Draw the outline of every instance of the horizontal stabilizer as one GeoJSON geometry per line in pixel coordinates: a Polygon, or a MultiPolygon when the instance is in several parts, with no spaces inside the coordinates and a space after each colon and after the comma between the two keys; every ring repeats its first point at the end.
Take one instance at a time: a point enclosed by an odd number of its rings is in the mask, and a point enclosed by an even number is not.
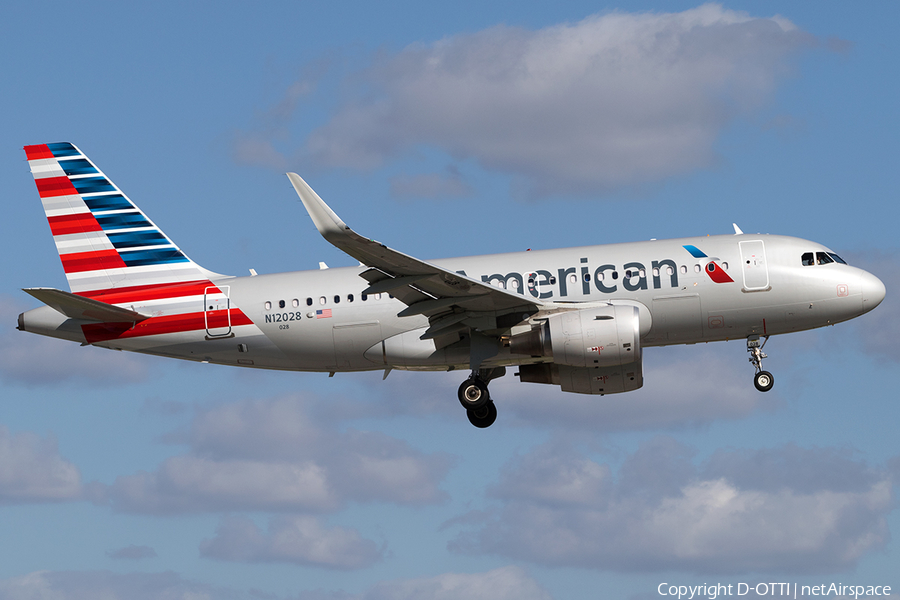
{"type": "Polygon", "coordinates": [[[131,310],[130,310],[53,288],[27,288],[22,290],[69,318],[103,322],[140,322],[151,317],[131,310]]]}

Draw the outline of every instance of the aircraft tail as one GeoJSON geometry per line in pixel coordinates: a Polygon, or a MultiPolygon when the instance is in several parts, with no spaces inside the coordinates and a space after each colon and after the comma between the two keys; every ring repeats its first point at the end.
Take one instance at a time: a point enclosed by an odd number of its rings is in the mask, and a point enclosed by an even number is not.
{"type": "Polygon", "coordinates": [[[82,296],[100,296],[112,290],[123,291],[128,288],[145,290],[173,284],[207,281],[216,275],[193,262],[75,146],[67,142],[30,145],[24,148],[62,263],[71,291],[82,296]]]}

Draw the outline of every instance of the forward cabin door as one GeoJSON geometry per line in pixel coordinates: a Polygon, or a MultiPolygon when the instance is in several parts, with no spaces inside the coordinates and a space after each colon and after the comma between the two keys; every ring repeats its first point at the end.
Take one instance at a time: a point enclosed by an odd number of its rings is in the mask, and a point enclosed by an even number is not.
{"type": "Polygon", "coordinates": [[[766,291],[770,289],[766,260],[764,244],[763,240],[756,240],[754,241],[741,241],[739,244],[742,261],[743,287],[744,291],[766,291]]]}
{"type": "Polygon", "coordinates": [[[204,289],[204,317],[207,339],[227,337],[232,335],[230,312],[230,286],[211,286],[204,289]]]}

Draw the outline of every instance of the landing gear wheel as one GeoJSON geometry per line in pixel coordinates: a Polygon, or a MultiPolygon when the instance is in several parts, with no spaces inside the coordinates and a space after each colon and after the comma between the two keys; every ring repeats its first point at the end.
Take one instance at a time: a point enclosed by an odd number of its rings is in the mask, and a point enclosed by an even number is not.
{"type": "Polygon", "coordinates": [[[468,410],[473,410],[481,408],[491,401],[487,386],[480,378],[469,378],[461,384],[458,390],[458,397],[462,406],[468,410]]]}
{"type": "Polygon", "coordinates": [[[467,409],[467,416],[471,424],[479,428],[486,428],[492,425],[495,421],[497,417],[497,410],[493,402],[489,401],[480,407],[475,409],[467,409]]]}
{"type": "Polygon", "coordinates": [[[767,392],[773,387],[774,381],[772,374],[767,371],[759,371],[754,377],[754,384],[757,390],[761,392],[767,392]]]}

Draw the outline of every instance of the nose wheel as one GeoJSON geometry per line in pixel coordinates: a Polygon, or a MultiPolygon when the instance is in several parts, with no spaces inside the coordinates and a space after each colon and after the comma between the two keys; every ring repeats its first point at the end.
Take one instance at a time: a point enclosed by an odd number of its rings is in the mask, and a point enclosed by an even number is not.
{"type": "Polygon", "coordinates": [[[488,382],[493,379],[505,375],[505,367],[489,369],[480,369],[472,372],[471,376],[461,384],[458,390],[458,398],[461,404],[466,410],[468,419],[473,426],[480,428],[486,428],[493,424],[497,417],[497,410],[489,395],[488,382]]]}
{"type": "Polygon", "coordinates": [[[749,360],[757,371],[754,377],[754,385],[759,392],[768,392],[774,386],[774,378],[771,373],[762,369],[762,359],[767,358],[767,355],[761,351],[768,339],[767,335],[760,344],[760,336],[752,336],[747,338],[747,349],[751,356],[749,360]]]}

